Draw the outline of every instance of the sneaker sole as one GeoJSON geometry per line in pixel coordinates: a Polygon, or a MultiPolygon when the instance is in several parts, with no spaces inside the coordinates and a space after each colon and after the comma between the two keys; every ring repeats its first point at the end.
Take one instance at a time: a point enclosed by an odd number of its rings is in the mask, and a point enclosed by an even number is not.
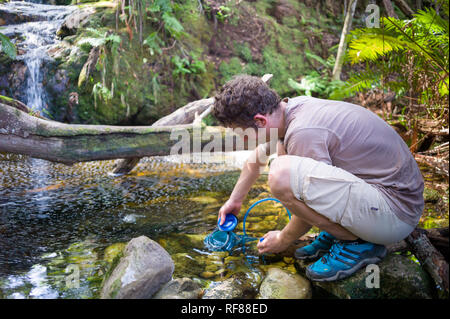
{"type": "Polygon", "coordinates": [[[353,267],[347,270],[342,270],[338,271],[335,275],[331,277],[317,278],[311,275],[307,267],[306,271],[306,274],[307,278],[313,281],[326,282],[339,280],[344,279],[350,276],[356,272],[364,266],[370,264],[375,264],[379,262],[385,257],[387,253],[387,249],[384,249],[380,256],[378,256],[363,260],[359,263],[357,264],[353,267]]]}
{"type": "Polygon", "coordinates": [[[309,260],[318,259],[328,252],[328,250],[319,250],[313,255],[301,256],[297,256],[296,252],[294,255],[296,259],[308,261],[309,260]]]}

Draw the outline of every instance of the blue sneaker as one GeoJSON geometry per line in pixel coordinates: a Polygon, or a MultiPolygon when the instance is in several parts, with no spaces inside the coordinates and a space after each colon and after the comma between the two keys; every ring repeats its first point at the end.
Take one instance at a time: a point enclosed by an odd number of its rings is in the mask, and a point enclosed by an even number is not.
{"type": "Polygon", "coordinates": [[[330,234],[324,231],[322,231],[314,241],[310,244],[306,246],[299,248],[295,251],[295,258],[302,260],[311,260],[319,258],[326,253],[327,253],[332,246],[336,238],[330,234]]]}
{"type": "Polygon", "coordinates": [[[387,250],[385,246],[367,242],[351,241],[353,242],[336,241],[331,248],[328,254],[324,255],[321,259],[312,264],[306,268],[306,276],[313,281],[332,281],[345,278],[351,275],[364,266],[369,264],[373,264],[379,262],[385,257],[387,250]]]}

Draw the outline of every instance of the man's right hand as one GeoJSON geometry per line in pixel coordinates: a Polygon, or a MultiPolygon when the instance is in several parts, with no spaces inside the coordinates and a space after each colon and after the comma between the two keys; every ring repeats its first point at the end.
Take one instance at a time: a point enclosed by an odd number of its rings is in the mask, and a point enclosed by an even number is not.
{"type": "Polygon", "coordinates": [[[226,216],[226,215],[231,213],[238,217],[242,204],[242,202],[230,199],[220,208],[218,216],[218,221],[220,218],[220,225],[221,225],[225,222],[226,216]]]}

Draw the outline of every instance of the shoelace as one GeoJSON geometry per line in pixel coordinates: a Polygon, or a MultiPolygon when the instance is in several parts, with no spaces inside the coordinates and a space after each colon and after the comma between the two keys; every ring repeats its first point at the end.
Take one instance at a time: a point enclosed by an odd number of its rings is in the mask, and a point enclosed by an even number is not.
{"type": "Polygon", "coordinates": [[[338,241],[334,243],[329,251],[329,253],[324,255],[322,258],[322,262],[324,263],[328,263],[329,260],[328,257],[335,259],[340,253],[344,246],[344,243],[338,241]]]}

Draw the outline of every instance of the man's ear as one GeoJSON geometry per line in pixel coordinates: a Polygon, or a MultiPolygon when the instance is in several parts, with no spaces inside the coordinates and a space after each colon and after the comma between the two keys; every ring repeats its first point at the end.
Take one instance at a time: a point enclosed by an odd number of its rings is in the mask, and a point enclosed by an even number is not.
{"type": "Polygon", "coordinates": [[[258,113],[254,117],[255,124],[256,124],[258,128],[262,128],[266,126],[267,122],[267,120],[266,116],[262,115],[258,113]]]}

